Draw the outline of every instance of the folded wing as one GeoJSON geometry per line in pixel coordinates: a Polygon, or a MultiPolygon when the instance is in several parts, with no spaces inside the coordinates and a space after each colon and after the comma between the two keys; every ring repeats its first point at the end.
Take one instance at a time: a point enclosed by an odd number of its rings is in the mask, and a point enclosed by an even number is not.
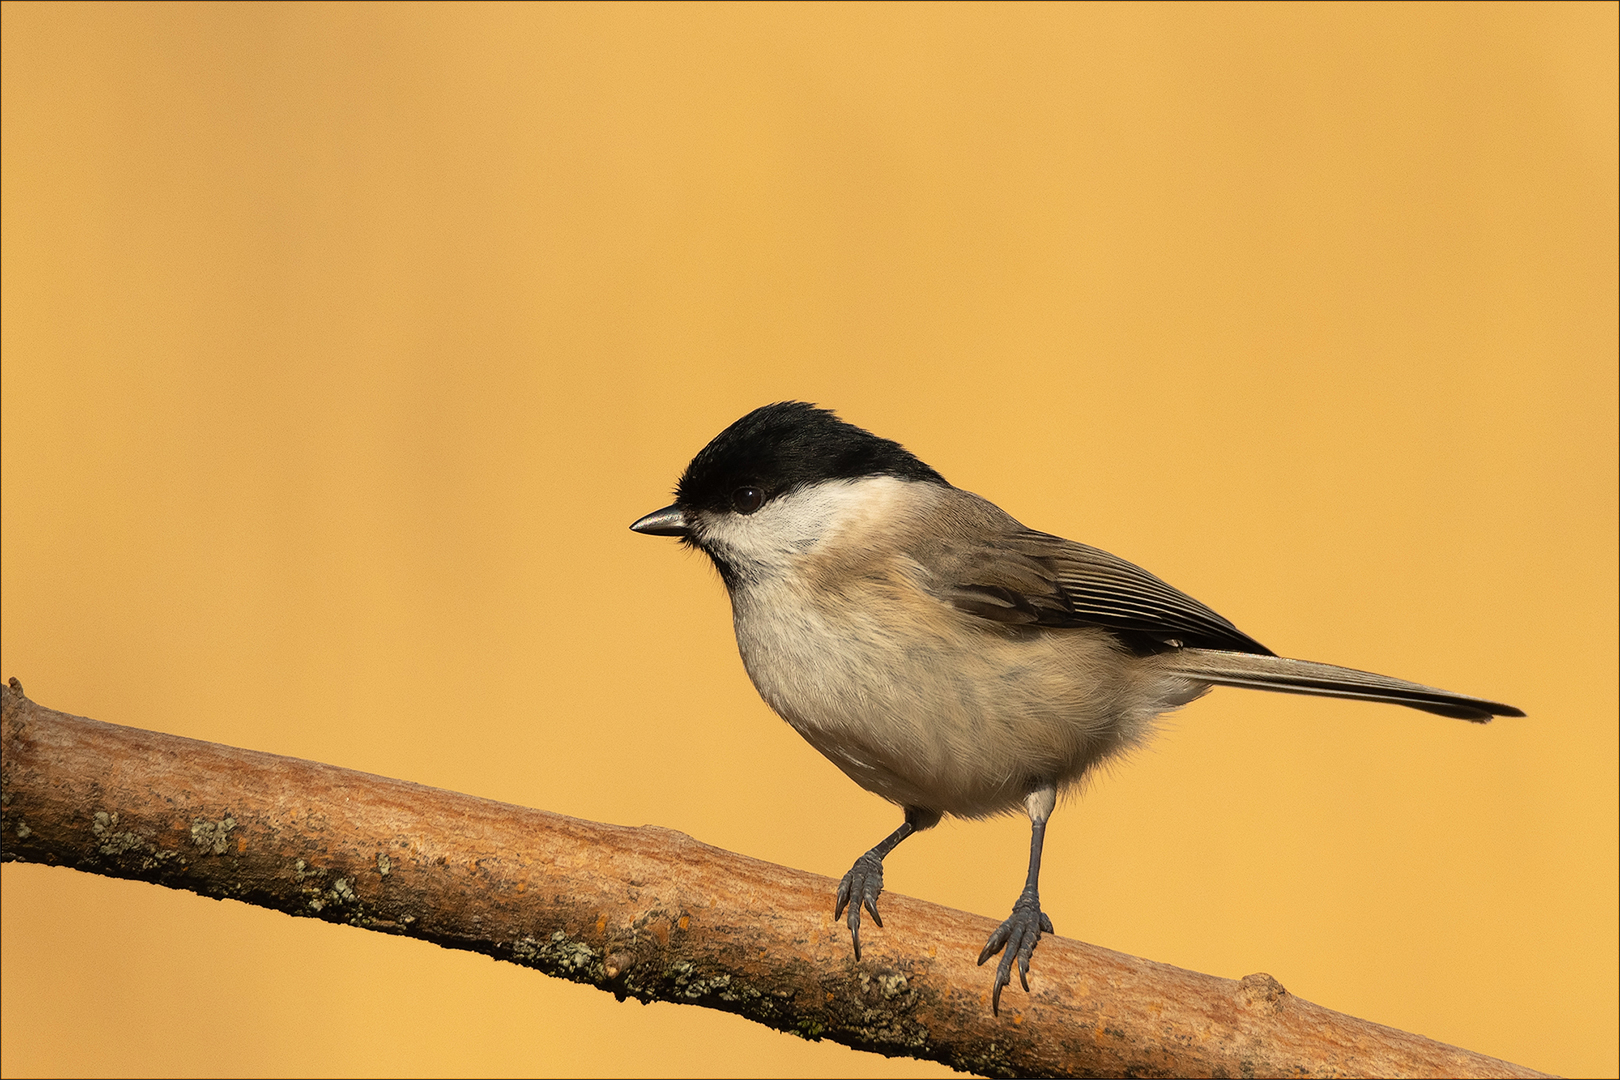
{"type": "Polygon", "coordinates": [[[1124,643],[1143,652],[1156,652],[1166,648],[1195,647],[1271,655],[1270,651],[1217,613],[1143,569],[1105,551],[1040,532],[1021,530],[945,551],[935,557],[934,595],[963,611],[998,623],[1066,627],[1098,627],[1116,632],[1124,643]]]}

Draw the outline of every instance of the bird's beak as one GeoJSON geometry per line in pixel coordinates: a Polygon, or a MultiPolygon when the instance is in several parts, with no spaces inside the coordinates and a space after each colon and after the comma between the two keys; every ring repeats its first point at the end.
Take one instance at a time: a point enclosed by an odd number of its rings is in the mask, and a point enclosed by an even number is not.
{"type": "Polygon", "coordinates": [[[691,531],[683,512],[678,505],[671,505],[646,515],[629,526],[635,532],[651,535],[684,537],[689,535],[691,531]]]}

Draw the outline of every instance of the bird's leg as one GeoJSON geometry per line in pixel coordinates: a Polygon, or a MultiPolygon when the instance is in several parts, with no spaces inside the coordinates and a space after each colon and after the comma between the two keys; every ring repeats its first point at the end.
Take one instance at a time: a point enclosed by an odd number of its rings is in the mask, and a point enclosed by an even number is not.
{"type": "Polygon", "coordinates": [[[936,825],[941,815],[937,812],[915,807],[906,807],[904,823],[880,843],[859,858],[841,881],[837,894],[835,919],[843,915],[848,906],[847,926],[850,930],[856,959],[860,958],[859,932],[862,907],[867,910],[878,927],[883,926],[875,903],[883,887],[882,860],[901,842],[912,834],[936,825]]]}
{"type": "Polygon", "coordinates": [[[991,957],[1005,949],[998,966],[993,988],[992,1005],[994,1014],[999,1014],[999,996],[1003,987],[1009,985],[1012,966],[1016,957],[1021,984],[1027,993],[1029,988],[1027,977],[1030,959],[1042,933],[1055,933],[1051,920],[1039,909],[1038,880],[1046,823],[1055,805],[1056,791],[1054,786],[1043,786],[1027,796],[1025,802],[1032,824],[1032,834],[1028,875],[1024,889],[1014,905],[1011,916],[992,933],[978,960],[981,966],[991,957]]]}

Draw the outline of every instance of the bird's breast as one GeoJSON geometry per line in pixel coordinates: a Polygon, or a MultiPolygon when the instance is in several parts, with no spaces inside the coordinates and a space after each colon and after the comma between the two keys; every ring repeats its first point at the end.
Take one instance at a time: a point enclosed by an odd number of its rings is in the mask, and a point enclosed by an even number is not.
{"type": "Polygon", "coordinates": [[[745,669],[764,700],[805,738],[860,785],[893,801],[965,816],[979,816],[1016,808],[1033,783],[1068,781],[1134,737],[1135,725],[1121,657],[1105,633],[1088,630],[1011,629],[984,623],[941,603],[900,574],[872,574],[843,590],[784,576],[750,583],[732,593],[735,630],[745,669]]]}

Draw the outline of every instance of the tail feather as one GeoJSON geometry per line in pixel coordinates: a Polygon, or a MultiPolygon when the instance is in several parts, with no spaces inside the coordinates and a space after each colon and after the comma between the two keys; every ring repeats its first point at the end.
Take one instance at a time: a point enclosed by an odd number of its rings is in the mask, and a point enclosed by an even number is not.
{"type": "Polygon", "coordinates": [[[1333,665],[1260,654],[1189,648],[1162,654],[1157,658],[1168,672],[1213,684],[1309,695],[1348,698],[1393,703],[1436,714],[1483,723],[1495,716],[1524,716],[1521,710],[1507,705],[1384,676],[1333,665]]]}

